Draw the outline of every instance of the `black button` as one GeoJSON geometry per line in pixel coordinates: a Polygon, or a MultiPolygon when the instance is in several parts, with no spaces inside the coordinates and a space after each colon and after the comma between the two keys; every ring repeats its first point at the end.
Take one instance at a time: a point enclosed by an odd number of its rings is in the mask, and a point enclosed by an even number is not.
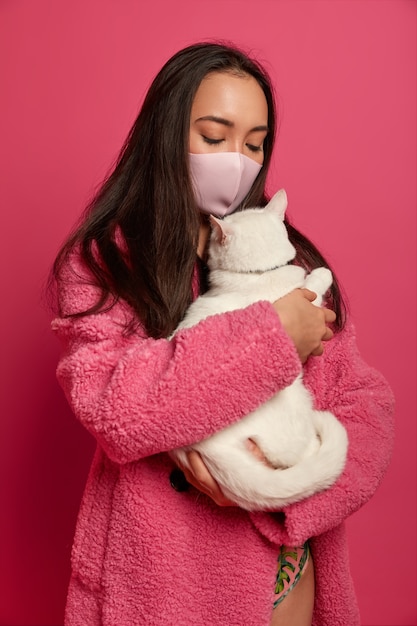
{"type": "Polygon", "coordinates": [[[177,468],[171,471],[170,478],[170,482],[172,487],[178,492],[184,492],[188,490],[189,484],[186,479],[184,473],[179,469],[177,468]]]}

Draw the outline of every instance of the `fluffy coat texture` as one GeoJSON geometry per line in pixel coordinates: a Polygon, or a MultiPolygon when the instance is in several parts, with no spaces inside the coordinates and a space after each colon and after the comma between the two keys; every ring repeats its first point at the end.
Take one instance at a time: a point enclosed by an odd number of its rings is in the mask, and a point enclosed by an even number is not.
{"type": "MultiPolygon", "coordinates": [[[[303,384],[301,373],[292,383],[272,396],[269,400],[247,416],[205,440],[172,452],[171,456],[186,468],[188,464],[187,451],[196,449],[226,496],[247,510],[276,510],[330,486],[340,474],[344,466],[347,449],[347,436],[344,428],[330,412],[314,410],[311,395],[303,384]],[[257,459],[247,448],[247,440],[253,440],[263,453],[269,465],[257,459]]],[[[296,250],[289,241],[284,219],[287,203],[286,191],[280,190],[265,207],[238,212],[219,220],[212,218],[213,225],[208,254],[208,265],[210,269],[210,289],[193,302],[178,329],[189,328],[211,315],[239,309],[260,300],[273,302],[296,288],[305,286],[314,289],[318,296],[316,304],[320,304],[332,281],[331,272],[322,266],[307,275],[302,267],[287,264],[295,258],[296,250]]]]}
{"type": "MultiPolygon", "coordinates": [[[[351,322],[327,344],[323,357],[309,359],[304,368],[303,381],[313,394],[315,409],[331,411],[346,428],[350,445],[342,476],[328,489],[285,508],[283,513],[248,512],[238,507],[220,508],[209,498],[193,489],[180,494],[171,487],[169,477],[174,464],[167,451],[198,441],[238,420],[296,379],[303,367],[270,302],[258,302],[243,309],[214,316],[189,329],[182,330],[171,340],[148,338],[142,329],[128,335],[123,329],[134,313],[122,300],[106,312],[75,319],[65,315],[87,309],[98,297],[89,274],[75,252],[60,276],[59,293],[62,315],[52,323],[64,349],[56,373],[75,415],[97,440],[97,448],[80,508],[72,553],[72,572],[65,617],[66,626],[191,626],[270,626],[279,545],[300,545],[309,538],[317,576],[313,626],[359,626],[359,617],[348,562],[344,520],[373,496],[389,462],[393,437],[393,398],[384,377],[363,362],[357,349],[351,322]]],[[[195,269],[194,296],[198,294],[198,273],[195,269]]]]}

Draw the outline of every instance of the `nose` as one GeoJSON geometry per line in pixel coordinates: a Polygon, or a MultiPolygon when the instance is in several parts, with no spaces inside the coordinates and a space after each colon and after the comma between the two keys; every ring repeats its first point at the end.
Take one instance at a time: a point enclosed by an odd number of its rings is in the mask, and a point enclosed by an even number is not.
{"type": "Polygon", "coordinates": [[[243,154],[244,150],[244,143],[237,139],[234,141],[233,141],[230,147],[230,151],[233,152],[238,152],[243,154]]]}

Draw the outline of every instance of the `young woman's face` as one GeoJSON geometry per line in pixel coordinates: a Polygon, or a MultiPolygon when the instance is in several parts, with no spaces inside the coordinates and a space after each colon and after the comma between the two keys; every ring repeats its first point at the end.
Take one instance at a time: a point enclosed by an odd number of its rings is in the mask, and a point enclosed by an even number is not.
{"type": "Polygon", "coordinates": [[[268,110],[266,98],[259,84],[252,76],[246,75],[241,76],[227,72],[212,72],[205,77],[197,90],[191,111],[189,145],[189,152],[194,153],[239,152],[261,164],[264,160],[263,143],[268,131],[268,110]]]}

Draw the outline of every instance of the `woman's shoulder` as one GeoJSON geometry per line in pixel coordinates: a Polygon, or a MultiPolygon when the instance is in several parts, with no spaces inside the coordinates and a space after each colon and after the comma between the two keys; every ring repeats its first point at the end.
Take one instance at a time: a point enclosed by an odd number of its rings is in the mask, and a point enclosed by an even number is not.
{"type": "Polygon", "coordinates": [[[97,303],[101,295],[101,291],[97,283],[91,270],[84,261],[81,253],[80,246],[76,246],[67,253],[61,261],[56,274],[57,294],[58,305],[61,316],[65,317],[78,314],[91,308],[97,303]]]}
{"type": "Polygon", "coordinates": [[[79,246],[75,246],[67,255],[58,270],[56,281],[57,286],[56,293],[59,314],[52,325],[55,330],[64,328],[69,331],[76,326],[79,330],[83,327],[88,328],[105,328],[110,326],[119,328],[125,334],[134,325],[136,330],[140,333],[141,327],[131,307],[125,300],[108,295],[107,299],[97,311],[81,315],[95,307],[102,297],[102,292],[93,273],[84,260],[79,246]]]}

